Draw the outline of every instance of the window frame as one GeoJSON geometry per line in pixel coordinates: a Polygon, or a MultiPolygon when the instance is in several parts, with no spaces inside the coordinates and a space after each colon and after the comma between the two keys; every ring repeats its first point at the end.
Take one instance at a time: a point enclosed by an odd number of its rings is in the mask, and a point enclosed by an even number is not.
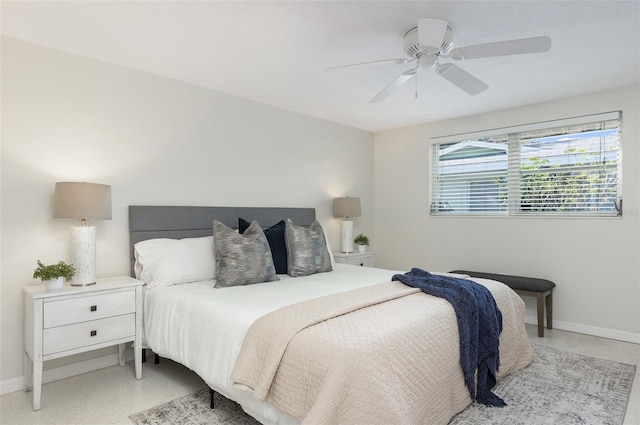
{"type": "MultiPolygon", "coordinates": [[[[587,218],[622,217],[622,133],[623,115],[621,110],[569,118],[521,125],[431,138],[429,151],[430,159],[429,187],[430,217],[516,217],[539,218],[543,217],[570,218],[582,217],[587,218]],[[539,207],[529,210],[523,209],[523,205],[527,205],[520,191],[523,186],[523,176],[547,173],[558,179],[573,179],[572,174],[580,170],[593,171],[594,166],[590,165],[581,168],[581,164],[565,164],[566,167],[554,168],[553,172],[533,170],[524,168],[525,160],[520,153],[523,145],[526,149],[528,141],[550,137],[558,137],[563,134],[569,136],[587,131],[605,131],[617,129],[617,139],[613,141],[615,148],[615,162],[611,164],[604,162],[596,169],[609,173],[613,169],[615,189],[614,205],[603,209],[590,210],[578,209],[543,211],[539,207]],[[450,203],[441,201],[442,185],[448,181],[443,176],[438,150],[443,145],[455,146],[463,143],[468,143],[462,148],[493,149],[497,152],[494,161],[506,163],[506,170],[500,169],[495,164],[495,175],[490,171],[480,171],[475,175],[471,171],[459,173],[460,179],[451,178],[448,184],[462,187],[466,184],[468,189],[453,189],[456,196],[471,193],[472,187],[490,186],[492,181],[497,185],[496,176],[503,175],[503,192],[497,198],[494,209],[491,203],[485,203],[479,210],[471,211],[472,199],[464,199],[461,205],[467,208],[463,211],[455,211],[450,203]],[[565,133],[559,132],[560,127],[572,130],[565,133]],[[602,123],[606,123],[604,130],[598,130],[602,123]],[[499,153],[500,149],[506,150],[506,155],[499,153]]],[[[490,161],[486,161],[491,155],[485,152],[479,156],[485,169],[490,169],[490,161]]],[[[478,196],[489,199],[495,197],[493,192],[479,192],[478,196]]],[[[585,190],[578,183],[574,180],[577,190],[585,190]]],[[[569,152],[565,151],[558,157],[569,156],[569,152]]],[[[464,157],[459,164],[464,164],[464,157]]]]}

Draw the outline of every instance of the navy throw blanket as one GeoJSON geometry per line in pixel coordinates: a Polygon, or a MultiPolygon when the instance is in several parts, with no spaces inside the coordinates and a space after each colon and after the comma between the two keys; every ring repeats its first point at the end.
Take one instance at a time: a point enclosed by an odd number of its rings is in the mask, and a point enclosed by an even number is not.
{"type": "Polygon", "coordinates": [[[502,315],[496,304],[492,295],[487,288],[479,284],[468,280],[432,274],[426,271],[413,267],[410,272],[403,274],[397,274],[392,277],[392,281],[399,281],[411,287],[419,288],[425,293],[445,299],[452,304],[456,314],[460,338],[460,361],[464,375],[465,383],[470,392],[471,398],[485,405],[501,407],[507,405],[501,398],[491,392],[497,381],[496,376],[499,366],[499,336],[502,330],[502,315]],[[477,370],[477,386],[474,378],[477,370]]]}

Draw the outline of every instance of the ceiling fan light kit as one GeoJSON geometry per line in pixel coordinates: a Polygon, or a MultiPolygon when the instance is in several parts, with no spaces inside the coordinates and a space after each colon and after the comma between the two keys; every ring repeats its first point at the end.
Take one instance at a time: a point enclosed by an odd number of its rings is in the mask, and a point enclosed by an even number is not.
{"type": "Polygon", "coordinates": [[[450,59],[458,61],[494,57],[547,52],[551,47],[551,38],[543,36],[487,43],[451,49],[453,45],[453,32],[447,21],[435,18],[418,18],[417,26],[404,33],[404,51],[408,58],[390,59],[333,67],[326,70],[333,70],[351,67],[386,63],[403,64],[415,62],[414,68],[406,70],[393,80],[368,102],[373,103],[382,101],[405,83],[412,78],[416,77],[416,98],[418,97],[417,84],[418,73],[422,69],[435,68],[435,73],[448,81],[468,94],[474,96],[488,89],[488,85],[456,65],[448,62],[440,63],[440,59],[450,59]]]}

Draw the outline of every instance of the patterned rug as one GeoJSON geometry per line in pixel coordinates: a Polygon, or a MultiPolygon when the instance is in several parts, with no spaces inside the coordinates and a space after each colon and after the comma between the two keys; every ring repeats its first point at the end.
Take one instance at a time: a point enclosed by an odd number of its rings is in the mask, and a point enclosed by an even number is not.
{"type": "MultiPolygon", "coordinates": [[[[495,387],[494,391],[509,404],[504,408],[488,407],[474,403],[451,420],[450,425],[536,425],[551,424],[620,425],[623,421],[635,373],[635,366],[579,355],[544,346],[534,345],[535,360],[528,368],[508,376],[495,387]]],[[[135,425],[194,425],[199,424],[260,425],[257,421],[243,412],[239,405],[217,394],[215,399],[216,409],[209,409],[209,392],[207,388],[129,417],[135,425]]]]}
{"type": "Polygon", "coordinates": [[[525,369],[510,375],[496,385],[494,392],[505,400],[508,406],[501,408],[493,408],[474,403],[452,419],[450,425],[579,425],[621,425],[623,421],[635,374],[636,366],[584,356],[534,344],[534,362],[525,369]]]}

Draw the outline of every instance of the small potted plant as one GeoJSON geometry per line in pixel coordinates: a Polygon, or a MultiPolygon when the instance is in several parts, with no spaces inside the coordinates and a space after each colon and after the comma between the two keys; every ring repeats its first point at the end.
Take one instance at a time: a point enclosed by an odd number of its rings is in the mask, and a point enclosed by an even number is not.
{"type": "Polygon", "coordinates": [[[38,267],[34,271],[33,278],[39,278],[44,284],[47,291],[57,291],[61,289],[65,281],[71,280],[75,274],[75,267],[60,260],[57,264],[49,265],[45,265],[39,259],[37,262],[38,267]]]}
{"type": "Polygon", "coordinates": [[[370,242],[369,238],[365,235],[363,234],[359,234],[354,238],[354,242],[357,246],[358,244],[358,249],[361,253],[366,251],[366,247],[369,246],[370,242]]]}

